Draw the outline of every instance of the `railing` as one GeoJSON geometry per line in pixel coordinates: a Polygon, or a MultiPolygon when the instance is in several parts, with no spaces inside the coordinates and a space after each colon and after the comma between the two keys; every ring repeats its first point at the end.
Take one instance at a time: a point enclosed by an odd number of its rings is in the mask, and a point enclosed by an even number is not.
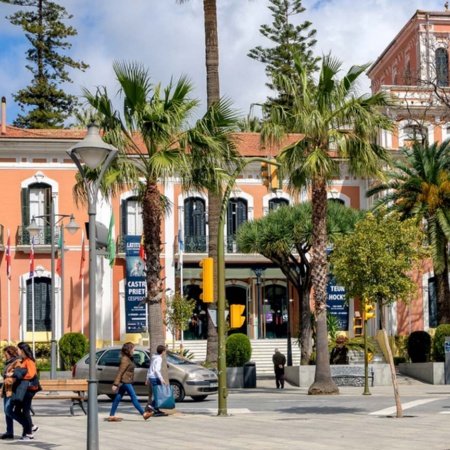
{"type": "MultiPolygon", "coordinates": [[[[37,234],[34,239],[34,245],[51,245],[51,226],[44,226],[37,234]]],[[[17,245],[31,245],[31,238],[26,226],[19,226],[17,232],[17,245]]],[[[60,234],[60,226],[56,226],[54,232],[54,241],[55,247],[58,243],[60,234]]]]}
{"type": "Polygon", "coordinates": [[[187,235],[189,236],[184,236],[184,253],[207,253],[207,242],[208,236],[191,236],[187,235]]]}
{"type": "Polygon", "coordinates": [[[227,235],[226,238],[226,252],[229,253],[240,253],[240,250],[236,240],[236,235],[230,235],[232,236],[227,235]]]}

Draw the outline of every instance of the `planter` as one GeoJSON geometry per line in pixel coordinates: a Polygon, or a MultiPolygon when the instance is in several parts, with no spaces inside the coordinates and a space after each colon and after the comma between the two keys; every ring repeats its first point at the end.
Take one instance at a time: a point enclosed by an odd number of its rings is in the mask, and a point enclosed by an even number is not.
{"type": "Polygon", "coordinates": [[[244,368],[242,367],[227,367],[226,370],[227,387],[230,388],[244,388],[244,368]]]}
{"type": "Polygon", "coordinates": [[[444,362],[427,362],[425,363],[403,363],[399,364],[399,369],[400,373],[410,376],[416,379],[430,384],[437,385],[441,385],[445,384],[444,366],[444,362]]]}

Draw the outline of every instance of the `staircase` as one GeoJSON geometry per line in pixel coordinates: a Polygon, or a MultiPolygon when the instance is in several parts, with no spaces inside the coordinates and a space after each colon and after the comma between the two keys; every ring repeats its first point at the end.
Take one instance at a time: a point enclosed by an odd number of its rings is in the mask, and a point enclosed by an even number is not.
{"type": "MultiPolygon", "coordinates": [[[[348,354],[349,356],[349,364],[355,365],[358,364],[364,365],[364,352],[360,351],[350,350],[348,354]]],[[[371,364],[385,364],[386,362],[384,358],[383,353],[377,341],[374,338],[372,341],[377,353],[373,355],[373,360],[372,358],[371,364]]]]}
{"type": "MultiPolygon", "coordinates": [[[[277,348],[287,357],[287,339],[262,339],[260,340],[251,340],[252,352],[251,361],[255,363],[258,376],[266,374],[274,374],[272,359],[275,348],[277,348]]],[[[206,340],[185,340],[183,344],[183,348],[194,354],[193,361],[204,361],[206,358],[206,340]]],[[[300,351],[298,346],[291,339],[292,345],[292,359],[293,365],[300,365],[300,351]]],[[[177,341],[175,346],[179,347],[181,342],[177,341]]]]}

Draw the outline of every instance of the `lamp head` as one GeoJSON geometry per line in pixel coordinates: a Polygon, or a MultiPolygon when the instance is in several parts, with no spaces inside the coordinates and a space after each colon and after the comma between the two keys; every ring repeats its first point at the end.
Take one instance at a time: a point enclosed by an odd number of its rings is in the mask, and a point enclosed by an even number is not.
{"type": "Polygon", "coordinates": [[[68,232],[72,235],[76,233],[80,227],[78,225],[75,221],[73,214],[72,216],[71,214],[69,223],[65,227],[68,232]]]}
{"type": "Polygon", "coordinates": [[[29,226],[27,228],[28,233],[29,231],[30,236],[37,236],[40,231],[41,231],[42,227],[41,227],[37,224],[36,220],[33,215],[33,217],[32,220],[29,226]]]}

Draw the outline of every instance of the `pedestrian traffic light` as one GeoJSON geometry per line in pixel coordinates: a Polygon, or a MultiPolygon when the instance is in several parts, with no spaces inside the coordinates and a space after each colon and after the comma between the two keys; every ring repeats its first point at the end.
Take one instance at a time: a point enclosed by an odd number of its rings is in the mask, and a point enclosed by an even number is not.
{"type": "Polygon", "coordinates": [[[270,185],[269,170],[269,166],[268,162],[261,162],[261,177],[263,186],[269,187],[270,185]]]}
{"type": "Polygon", "coordinates": [[[366,321],[374,317],[375,317],[375,307],[373,304],[369,303],[364,306],[364,320],[366,321]]]}
{"type": "Polygon", "coordinates": [[[243,325],[245,321],[245,316],[242,316],[245,310],[245,305],[235,304],[231,305],[230,306],[230,328],[241,328],[243,325]]]}
{"type": "Polygon", "coordinates": [[[214,303],[214,267],[213,258],[205,258],[200,261],[199,265],[202,269],[200,276],[202,280],[200,287],[203,291],[200,295],[201,300],[206,303],[214,303]]]}

